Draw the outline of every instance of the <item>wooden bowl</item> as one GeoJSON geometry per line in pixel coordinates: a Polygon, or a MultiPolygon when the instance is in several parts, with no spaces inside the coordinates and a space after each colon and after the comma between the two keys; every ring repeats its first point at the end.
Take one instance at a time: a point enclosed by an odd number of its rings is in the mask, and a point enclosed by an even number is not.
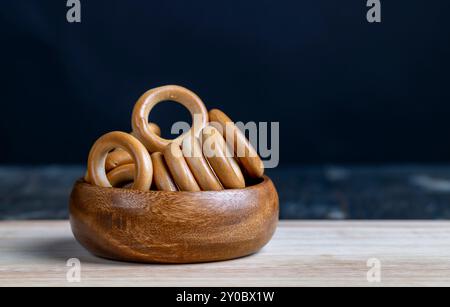
{"type": "Polygon", "coordinates": [[[76,182],[70,198],[70,219],[72,230],[77,240],[90,252],[101,257],[123,261],[157,263],[193,263],[226,260],[249,255],[256,252],[269,242],[275,231],[278,220],[279,210],[278,194],[272,182],[267,176],[246,189],[207,192],[183,192],[141,191],[112,188],[102,188],[80,181],[76,182]]]}

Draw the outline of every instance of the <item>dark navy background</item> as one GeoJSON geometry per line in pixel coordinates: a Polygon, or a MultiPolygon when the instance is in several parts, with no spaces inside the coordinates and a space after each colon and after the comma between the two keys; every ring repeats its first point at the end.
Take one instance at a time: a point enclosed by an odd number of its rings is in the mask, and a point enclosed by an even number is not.
{"type": "MultiPolygon", "coordinates": [[[[214,0],[130,1],[82,0],[82,24],[67,24],[65,0],[4,0],[0,6],[0,64],[1,78],[0,163],[83,163],[95,138],[111,130],[129,130],[131,110],[138,97],[149,88],[165,84],[179,84],[190,88],[202,98],[209,108],[220,107],[237,121],[281,121],[281,164],[306,163],[450,162],[450,76],[450,35],[449,2],[445,0],[382,1],[382,24],[369,24],[366,20],[366,1],[306,0],[299,1],[249,0],[244,1],[214,0]]],[[[171,123],[186,116],[180,109],[169,104],[153,114],[151,120],[161,124],[166,131],[171,123]]]]}

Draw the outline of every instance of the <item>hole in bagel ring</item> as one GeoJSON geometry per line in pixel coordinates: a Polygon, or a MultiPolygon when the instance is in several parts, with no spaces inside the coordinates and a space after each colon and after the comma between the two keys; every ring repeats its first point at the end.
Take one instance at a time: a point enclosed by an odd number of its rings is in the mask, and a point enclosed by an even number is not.
{"type": "Polygon", "coordinates": [[[173,85],[169,85],[152,89],[148,91],[140,97],[133,110],[132,119],[132,124],[133,132],[151,153],[156,152],[162,152],[166,146],[173,142],[180,145],[184,137],[188,133],[194,133],[195,136],[198,136],[202,128],[205,127],[208,121],[208,113],[206,108],[201,99],[193,92],[183,87],[173,85]],[[173,140],[168,140],[157,135],[148,127],[149,116],[152,109],[159,103],[164,101],[175,101],[186,107],[191,114],[192,118],[192,126],[189,131],[173,140]]]}

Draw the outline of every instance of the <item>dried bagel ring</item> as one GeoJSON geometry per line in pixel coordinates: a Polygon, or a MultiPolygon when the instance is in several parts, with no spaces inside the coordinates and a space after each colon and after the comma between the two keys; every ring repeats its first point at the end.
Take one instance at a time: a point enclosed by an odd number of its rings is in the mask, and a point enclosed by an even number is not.
{"type": "Polygon", "coordinates": [[[223,129],[218,129],[223,135],[230,147],[234,149],[235,154],[245,171],[245,173],[254,178],[261,178],[264,173],[264,165],[261,159],[253,147],[242,132],[235,125],[229,117],[221,111],[217,109],[213,109],[209,111],[209,118],[211,122],[216,122],[220,124],[223,129]]]}
{"type": "MultiPolygon", "coordinates": [[[[160,127],[156,124],[151,122],[149,122],[149,127],[150,131],[151,131],[158,136],[161,136],[161,131],[160,127]]],[[[132,133],[133,135],[133,132],[132,133]]]]}
{"type": "Polygon", "coordinates": [[[153,180],[157,190],[162,191],[179,191],[169,171],[163,156],[161,152],[156,152],[151,155],[153,166],[154,172],[154,176],[153,180]]]}
{"type": "Polygon", "coordinates": [[[209,163],[222,184],[226,189],[238,189],[245,188],[245,180],[237,162],[233,157],[232,153],[228,147],[226,142],[218,130],[214,126],[210,125],[201,130],[203,152],[209,163]]]}
{"type": "Polygon", "coordinates": [[[146,147],[151,152],[161,152],[172,142],[181,143],[185,135],[178,136],[175,140],[165,139],[157,135],[148,128],[148,121],[149,115],[152,109],[159,103],[167,100],[178,102],[188,109],[192,116],[193,126],[188,133],[194,133],[194,135],[198,135],[201,129],[206,126],[208,119],[208,113],[203,103],[199,97],[188,89],[178,86],[171,85],[160,87],[150,90],[140,97],[133,110],[132,121],[133,132],[136,136],[146,147]]]}
{"type": "Polygon", "coordinates": [[[200,142],[197,137],[192,136],[188,135],[183,141],[182,145],[182,149],[183,155],[193,174],[196,180],[202,191],[216,191],[223,190],[223,187],[219,180],[212,170],[208,162],[204,156],[202,151],[202,147],[200,142]]]}
{"type": "MultiPolygon", "coordinates": [[[[161,153],[158,152],[151,155],[152,162],[153,166],[153,172],[154,176],[152,181],[158,191],[179,191],[176,185],[173,181],[165,163],[161,153]]],[[[132,186],[134,178],[134,170],[135,168],[134,164],[126,164],[117,167],[110,171],[107,175],[109,181],[113,187],[128,188],[132,186]]]]}
{"type": "MultiPolygon", "coordinates": [[[[121,149],[118,149],[108,154],[106,161],[106,165],[105,167],[107,172],[121,165],[129,164],[133,164],[133,160],[131,156],[125,151],[121,149]]],[[[159,136],[161,132],[160,127],[157,125],[153,123],[149,123],[149,129],[154,133],[159,136]]]]}
{"type": "Polygon", "coordinates": [[[132,164],[133,163],[133,159],[127,152],[122,149],[116,149],[108,154],[107,157],[105,164],[105,168],[107,172],[108,172],[122,165],[132,164]]]}
{"type": "Polygon", "coordinates": [[[107,175],[108,180],[113,187],[119,187],[129,183],[133,181],[134,179],[135,165],[133,164],[125,164],[117,167],[110,171],[107,175]]]}
{"type": "Polygon", "coordinates": [[[92,148],[89,155],[88,162],[88,175],[93,184],[102,187],[111,187],[111,184],[108,180],[105,170],[106,157],[110,151],[115,149],[120,148],[126,151],[132,156],[135,167],[135,174],[134,178],[133,189],[145,191],[149,190],[152,182],[153,169],[150,155],[146,149],[136,138],[129,134],[116,131],[107,134],[98,139],[92,148]]]}
{"type": "Polygon", "coordinates": [[[172,176],[180,191],[199,191],[201,190],[195,179],[195,178],[183,156],[183,154],[179,145],[175,143],[171,143],[164,149],[163,154],[168,167],[172,176]]]}

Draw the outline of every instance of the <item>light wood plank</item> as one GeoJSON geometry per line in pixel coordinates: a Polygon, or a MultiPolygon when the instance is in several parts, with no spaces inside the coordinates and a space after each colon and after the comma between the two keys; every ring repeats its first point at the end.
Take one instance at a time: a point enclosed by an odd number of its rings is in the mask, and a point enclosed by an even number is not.
{"type": "Polygon", "coordinates": [[[72,235],[67,221],[35,221],[31,222],[0,222],[0,286],[206,286],[410,286],[450,286],[450,222],[421,221],[417,222],[335,222],[285,221],[281,222],[274,238],[260,253],[249,257],[230,261],[204,264],[186,265],[150,265],[123,263],[105,260],[92,256],[76,243],[72,235]],[[70,258],[79,258],[82,264],[81,283],[67,283],[66,276],[68,269],[65,262],[70,258]],[[368,269],[366,263],[369,258],[378,258],[382,265],[382,283],[368,283],[366,277],[368,269]]]}

